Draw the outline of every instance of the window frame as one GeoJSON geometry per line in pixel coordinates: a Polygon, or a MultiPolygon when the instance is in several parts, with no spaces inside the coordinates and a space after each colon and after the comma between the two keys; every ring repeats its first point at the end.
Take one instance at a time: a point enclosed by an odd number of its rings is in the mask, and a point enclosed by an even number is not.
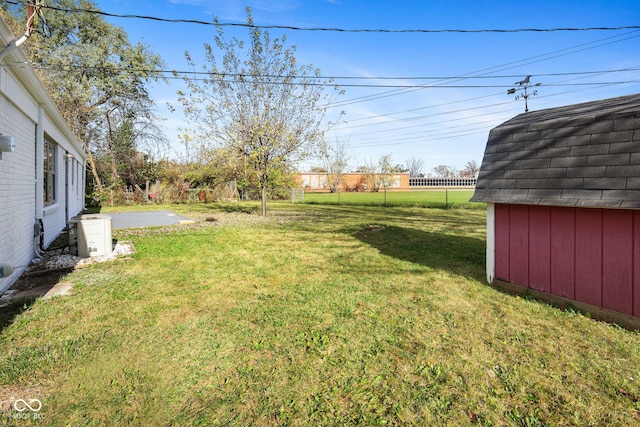
{"type": "Polygon", "coordinates": [[[57,159],[58,145],[49,137],[45,136],[43,147],[43,204],[45,208],[56,203],[57,196],[56,185],[56,179],[58,163],[57,159]]]}

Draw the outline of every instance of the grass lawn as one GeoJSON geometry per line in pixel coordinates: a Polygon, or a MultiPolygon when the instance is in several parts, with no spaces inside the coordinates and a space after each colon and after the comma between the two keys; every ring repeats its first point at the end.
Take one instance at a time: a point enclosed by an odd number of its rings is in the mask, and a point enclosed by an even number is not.
{"type": "MultiPolygon", "coordinates": [[[[42,407],[37,425],[84,426],[125,425],[158,426],[372,426],[376,425],[589,426],[627,426],[640,424],[640,335],[533,301],[504,294],[484,284],[484,212],[479,210],[273,204],[267,220],[247,211],[257,211],[257,204],[163,206],[202,221],[196,224],[144,230],[113,231],[117,239],[134,241],[138,253],[128,259],[94,265],[65,277],[75,284],[73,295],[38,301],[0,333],[0,401],[40,399],[42,407]]],[[[0,413],[4,424],[26,425],[6,403],[0,413]]]]}
{"type": "Polygon", "coordinates": [[[430,190],[396,191],[387,191],[386,197],[384,191],[374,192],[353,192],[331,193],[305,193],[304,198],[305,203],[312,204],[330,204],[370,206],[378,206],[382,205],[400,207],[448,207],[463,206],[467,208],[483,208],[487,205],[483,203],[472,203],[468,200],[473,196],[474,189],[432,189],[430,190]]]}

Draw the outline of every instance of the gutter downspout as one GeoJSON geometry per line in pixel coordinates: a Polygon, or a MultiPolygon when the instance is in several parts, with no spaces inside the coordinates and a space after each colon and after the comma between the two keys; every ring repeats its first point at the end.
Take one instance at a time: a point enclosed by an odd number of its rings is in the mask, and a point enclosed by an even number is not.
{"type": "Polygon", "coordinates": [[[20,39],[10,42],[0,53],[0,61],[9,53],[17,48],[27,40],[30,34],[24,34],[20,39]]]}
{"type": "Polygon", "coordinates": [[[45,112],[43,106],[38,106],[38,121],[36,125],[35,152],[35,157],[36,161],[35,168],[35,179],[36,183],[35,194],[36,195],[35,206],[36,211],[35,216],[36,220],[43,218],[44,203],[43,199],[44,165],[44,130],[45,112]]]}
{"type": "Polygon", "coordinates": [[[35,211],[34,238],[34,250],[36,254],[40,254],[43,249],[44,243],[44,225],[43,221],[44,213],[44,137],[44,131],[45,111],[43,106],[38,106],[38,121],[36,125],[35,150],[35,211]]]}
{"type": "Polygon", "coordinates": [[[34,19],[37,12],[36,7],[34,1],[30,1],[28,5],[28,17],[26,26],[27,28],[25,34],[17,40],[10,42],[0,53],[0,62],[9,53],[17,48],[21,45],[31,36],[33,29],[34,23],[34,19]]]}

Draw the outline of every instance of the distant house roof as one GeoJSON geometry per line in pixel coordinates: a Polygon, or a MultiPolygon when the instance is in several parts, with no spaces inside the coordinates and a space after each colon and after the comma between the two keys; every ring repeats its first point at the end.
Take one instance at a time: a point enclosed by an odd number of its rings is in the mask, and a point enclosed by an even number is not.
{"type": "Polygon", "coordinates": [[[520,114],[490,131],[475,192],[472,201],[497,203],[566,206],[640,208],[640,94],[638,94],[520,114]]]}

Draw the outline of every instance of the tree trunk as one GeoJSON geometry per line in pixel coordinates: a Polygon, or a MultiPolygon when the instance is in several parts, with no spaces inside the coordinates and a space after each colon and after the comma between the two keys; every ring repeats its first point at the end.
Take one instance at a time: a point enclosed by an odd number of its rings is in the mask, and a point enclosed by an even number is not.
{"type": "Polygon", "coordinates": [[[116,155],[116,150],[114,142],[112,125],[109,112],[105,113],[108,130],[107,140],[110,153],[111,163],[111,184],[119,183],[120,179],[116,155]]]}
{"type": "Polygon", "coordinates": [[[261,203],[262,207],[261,214],[266,217],[267,213],[267,187],[266,183],[262,183],[261,194],[261,203]]]}
{"type": "Polygon", "coordinates": [[[98,192],[102,192],[103,188],[103,185],[99,175],[95,161],[91,152],[86,144],[84,144],[85,151],[87,155],[87,162],[95,181],[96,188],[98,192]]]}

